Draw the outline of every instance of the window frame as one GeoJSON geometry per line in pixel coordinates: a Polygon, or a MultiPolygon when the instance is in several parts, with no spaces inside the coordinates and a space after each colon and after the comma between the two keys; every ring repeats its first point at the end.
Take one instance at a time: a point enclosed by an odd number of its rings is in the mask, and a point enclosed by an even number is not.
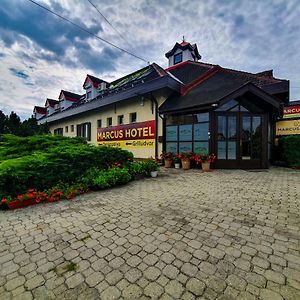
{"type": "Polygon", "coordinates": [[[107,126],[105,127],[111,127],[113,123],[112,118],[113,117],[107,117],[106,124],[107,126]]]}
{"type": "Polygon", "coordinates": [[[102,119],[98,119],[97,122],[97,128],[102,128],[102,119]]]}
{"type": "Polygon", "coordinates": [[[91,141],[91,122],[84,122],[86,123],[77,124],[77,129],[76,136],[82,137],[86,139],[87,141],[91,141]]]}
{"type": "Polygon", "coordinates": [[[130,123],[136,123],[137,121],[137,112],[134,112],[130,113],[129,117],[130,119],[130,123]],[[133,121],[133,116],[135,116],[135,118],[133,121]]]}
{"type": "Polygon", "coordinates": [[[173,64],[175,65],[181,63],[183,60],[183,52],[178,52],[180,53],[175,54],[173,58],[173,64]],[[180,60],[176,62],[177,57],[180,57],[180,60]]]}
{"type": "Polygon", "coordinates": [[[123,125],[124,123],[124,115],[122,114],[123,115],[118,115],[117,120],[118,121],[118,125],[123,125]]]}
{"type": "Polygon", "coordinates": [[[70,125],[70,132],[74,132],[74,125],[72,125],[74,124],[70,125]]]}

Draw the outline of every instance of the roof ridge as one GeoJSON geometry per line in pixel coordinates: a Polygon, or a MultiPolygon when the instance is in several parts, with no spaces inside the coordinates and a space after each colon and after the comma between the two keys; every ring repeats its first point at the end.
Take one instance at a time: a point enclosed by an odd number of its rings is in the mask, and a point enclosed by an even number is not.
{"type": "Polygon", "coordinates": [[[183,96],[190,92],[193,89],[204,81],[213,76],[222,69],[221,68],[219,65],[217,65],[210,69],[202,75],[194,80],[188,84],[184,86],[182,84],[181,89],[181,95],[183,96]]]}
{"type": "MultiPolygon", "coordinates": [[[[270,70],[266,70],[259,72],[255,73],[247,72],[249,71],[238,70],[226,67],[220,66],[220,68],[221,68],[225,71],[237,73],[241,73],[245,74],[258,78],[269,79],[270,81],[273,80],[273,81],[275,80],[280,81],[285,80],[279,78],[266,76],[259,74],[261,73],[270,70]]],[[[214,64],[203,62],[189,61],[189,63],[191,63],[201,65],[216,66],[216,64],[214,64]]]]}

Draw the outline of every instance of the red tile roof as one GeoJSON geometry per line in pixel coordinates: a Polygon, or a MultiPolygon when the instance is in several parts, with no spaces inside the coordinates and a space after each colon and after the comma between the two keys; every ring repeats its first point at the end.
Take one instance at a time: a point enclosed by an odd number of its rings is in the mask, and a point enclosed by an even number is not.
{"type": "Polygon", "coordinates": [[[45,107],[35,106],[33,111],[36,113],[46,115],[46,108],[45,107]]]}

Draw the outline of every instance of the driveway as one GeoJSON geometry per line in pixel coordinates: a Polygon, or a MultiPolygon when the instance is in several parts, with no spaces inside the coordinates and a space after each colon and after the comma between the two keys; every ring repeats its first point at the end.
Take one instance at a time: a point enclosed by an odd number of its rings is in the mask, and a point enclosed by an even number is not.
{"type": "Polygon", "coordinates": [[[300,299],[300,172],[281,168],[273,168],[266,171],[220,170],[204,173],[198,170],[162,170],[161,177],[132,182],[125,186],[105,191],[86,194],[71,201],[38,205],[13,211],[0,211],[0,299],[192,299],[300,299]]]}

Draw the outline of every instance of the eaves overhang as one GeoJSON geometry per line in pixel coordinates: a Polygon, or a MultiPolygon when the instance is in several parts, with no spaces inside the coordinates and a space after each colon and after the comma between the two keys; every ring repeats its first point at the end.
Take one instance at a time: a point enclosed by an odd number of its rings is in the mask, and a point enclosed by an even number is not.
{"type": "Polygon", "coordinates": [[[139,96],[165,88],[168,88],[177,92],[180,92],[180,83],[174,79],[168,76],[157,78],[152,80],[123,91],[114,93],[103,98],[99,96],[93,100],[73,108],[69,108],[64,111],[56,113],[50,116],[38,120],[38,124],[49,123],[72,117],[104,107],[113,104],[139,96]]]}

